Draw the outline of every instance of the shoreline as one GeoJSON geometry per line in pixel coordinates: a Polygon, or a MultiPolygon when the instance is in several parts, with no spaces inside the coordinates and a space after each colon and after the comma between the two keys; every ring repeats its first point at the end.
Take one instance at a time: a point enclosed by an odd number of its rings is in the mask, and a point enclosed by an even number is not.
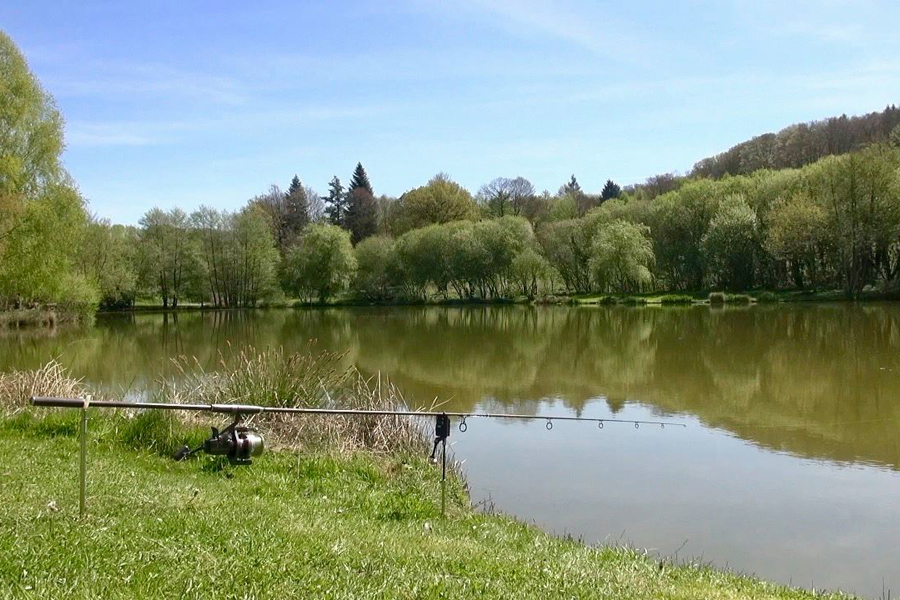
{"type": "Polygon", "coordinates": [[[87,518],[77,522],[77,485],[75,476],[77,415],[38,416],[30,413],[0,419],[0,431],[35,458],[31,462],[8,460],[7,478],[38,482],[34,485],[18,487],[0,510],[4,543],[0,545],[0,577],[13,589],[27,596],[59,596],[76,583],[86,597],[159,594],[158,574],[164,571],[171,590],[191,589],[193,595],[236,594],[251,585],[256,595],[320,597],[324,590],[345,597],[370,597],[386,590],[419,589],[425,597],[507,598],[594,597],[603,588],[605,597],[751,598],[796,599],[852,597],[847,595],[787,586],[696,560],[680,561],[624,546],[596,545],[553,535],[509,515],[479,511],[468,499],[462,479],[452,482],[448,518],[439,516],[439,472],[423,456],[380,454],[364,451],[349,455],[273,451],[256,460],[251,467],[229,467],[209,456],[177,463],[147,444],[154,438],[152,431],[135,439],[116,434],[115,417],[92,416],[87,518]],[[257,552],[236,558],[230,544],[222,540],[238,532],[257,552]],[[205,557],[202,561],[183,560],[186,546],[205,557]],[[152,542],[153,562],[146,561],[147,543],[152,542]],[[71,553],[54,552],[62,543],[71,553]]]}
{"type": "Polygon", "coordinates": [[[783,290],[754,290],[747,292],[722,292],[706,291],[684,292],[652,292],[636,294],[575,294],[553,295],[530,299],[526,297],[487,299],[469,299],[449,298],[445,299],[376,301],[352,298],[347,298],[324,303],[295,300],[267,303],[251,307],[228,307],[204,306],[192,304],[175,307],[164,307],[160,305],[140,305],[129,309],[99,310],[97,315],[122,314],[195,312],[232,311],[301,308],[384,307],[463,307],[467,306],[554,305],[572,306],[611,305],[635,306],[650,305],[679,305],[758,304],[838,302],[845,303],[900,302],[900,291],[883,292],[877,291],[864,292],[859,298],[849,298],[840,290],[817,291],[783,290]],[[722,301],[715,301],[711,296],[722,296],[722,301]]]}
{"type": "Polygon", "coordinates": [[[653,292],[637,294],[588,294],[554,295],[531,299],[524,297],[491,299],[487,300],[455,298],[399,301],[370,301],[353,298],[345,298],[326,303],[308,302],[293,300],[267,303],[250,307],[222,307],[193,304],[183,304],[176,307],[146,304],[124,309],[101,309],[87,315],[73,311],[61,311],[57,308],[37,308],[0,311],[0,331],[18,331],[40,329],[52,329],[60,325],[78,324],[98,316],[103,317],[120,315],[255,311],[264,310],[387,307],[465,307],[488,306],[569,306],[573,307],[610,306],[640,307],[645,306],[706,306],[714,308],[721,305],[746,306],[759,304],[852,303],[863,304],[900,301],[900,291],[866,291],[858,298],[849,298],[840,291],[756,290],[745,293],[703,292],[653,292]]]}

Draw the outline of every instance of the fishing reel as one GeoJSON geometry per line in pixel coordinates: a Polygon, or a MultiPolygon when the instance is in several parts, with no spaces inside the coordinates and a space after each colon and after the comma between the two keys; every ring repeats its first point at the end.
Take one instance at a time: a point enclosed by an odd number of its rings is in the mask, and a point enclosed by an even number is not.
{"type": "Polygon", "coordinates": [[[234,465],[252,465],[252,458],[261,455],[264,450],[264,439],[258,432],[242,424],[239,417],[231,424],[221,432],[213,426],[211,436],[195,449],[191,449],[185,445],[175,453],[173,458],[177,461],[184,460],[201,450],[207,454],[227,457],[230,463],[234,465]]]}

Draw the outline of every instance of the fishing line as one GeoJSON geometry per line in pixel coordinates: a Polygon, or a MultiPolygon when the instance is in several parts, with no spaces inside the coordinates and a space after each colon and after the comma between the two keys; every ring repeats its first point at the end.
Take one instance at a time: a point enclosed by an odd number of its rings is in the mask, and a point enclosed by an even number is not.
{"type": "Polygon", "coordinates": [[[231,415],[233,422],[222,430],[212,427],[211,436],[196,448],[183,447],[176,452],[173,458],[182,461],[200,452],[225,457],[234,465],[250,465],[253,459],[263,453],[265,445],[262,435],[245,424],[245,417],[266,413],[295,415],[360,417],[373,416],[386,416],[420,418],[431,417],[435,418],[434,442],[430,457],[433,463],[437,463],[437,450],[441,448],[441,514],[445,514],[446,502],[447,442],[451,428],[451,419],[459,419],[458,430],[463,433],[468,430],[467,420],[471,418],[537,420],[545,420],[545,428],[549,431],[553,429],[554,421],[596,422],[600,430],[606,423],[632,424],[636,430],[642,425],[686,427],[684,423],[653,420],[585,417],[561,415],[529,415],[510,413],[391,410],[279,407],[236,404],[194,404],[118,401],[93,401],[77,398],[31,397],[33,406],[81,409],[80,454],[80,513],[84,515],[86,475],[87,423],[87,408],[173,410],[207,412],[231,415]]]}

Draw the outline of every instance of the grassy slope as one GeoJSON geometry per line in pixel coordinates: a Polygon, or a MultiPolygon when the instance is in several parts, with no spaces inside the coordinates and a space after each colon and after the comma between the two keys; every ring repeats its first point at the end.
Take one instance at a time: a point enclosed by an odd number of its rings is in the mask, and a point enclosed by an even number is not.
{"type": "Polygon", "coordinates": [[[366,455],[348,459],[271,452],[249,468],[223,468],[210,457],[177,464],[154,453],[133,451],[103,432],[92,442],[89,458],[89,517],[78,520],[75,420],[0,421],[0,469],[5,492],[0,508],[0,594],[13,597],[59,598],[180,597],[211,598],[810,598],[809,594],[703,568],[670,566],[624,549],[593,549],[575,542],[554,538],[505,517],[480,515],[467,508],[461,488],[454,484],[451,517],[443,521],[438,515],[438,472],[419,457],[403,461],[366,455]]]}

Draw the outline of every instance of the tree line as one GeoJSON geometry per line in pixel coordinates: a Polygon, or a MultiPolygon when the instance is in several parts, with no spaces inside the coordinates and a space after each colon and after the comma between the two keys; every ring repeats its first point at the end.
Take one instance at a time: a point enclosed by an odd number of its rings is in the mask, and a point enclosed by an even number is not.
{"type": "Polygon", "coordinates": [[[728,175],[748,174],[761,169],[799,168],[827,156],[845,154],[872,143],[889,142],[892,134],[900,124],[900,108],[892,104],[887,106],[883,111],[850,117],[843,115],[822,120],[790,125],[776,133],[767,133],[738,144],[724,152],[697,162],[691,171],[691,176],[719,178],[728,175]]]}
{"type": "MultiPolygon", "coordinates": [[[[840,289],[853,298],[870,286],[887,290],[900,288],[900,144],[878,143],[844,155],[828,157],[798,169],[759,170],[749,175],[686,179],[675,189],[652,198],[623,190],[610,181],[596,197],[583,192],[574,176],[554,194],[537,194],[527,178],[501,178],[484,185],[475,196],[443,173],[396,199],[375,199],[366,171],[358,164],[348,189],[338,196],[339,184],[332,185],[319,219],[291,217],[291,211],[271,212],[272,201],[253,200],[239,214],[222,217],[228,225],[213,226],[215,212],[205,208],[181,219],[169,213],[187,242],[165,244],[170,250],[166,259],[157,258],[151,226],[158,211],[150,211],[135,234],[135,248],[150,252],[135,262],[159,278],[143,280],[162,298],[181,281],[184,297],[225,306],[249,306],[279,293],[311,302],[327,302],[344,293],[370,301],[424,301],[432,298],[482,300],[551,294],[630,293],[660,290],[840,289]],[[225,266],[217,267],[214,235],[230,232],[231,246],[220,241],[218,255],[225,266]],[[175,255],[192,240],[194,258],[180,259],[175,255]],[[216,272],[223,278],[223,289],[240,290],[229,295],[216,292],[216,272]],[[371,204],[361,211],[361,198],[371,204]]],[[[281,195],[286,207],[290,192],[281,195]]]]}
{"type": "MultiPolygon", "coordinates": [[[[900,125],[863,147],[834,146],[835,154],[791,168],[764,168],[733,176],[728,169],[682,175],[663,174],[625,189],[609,179],[598,194],[584,191],[574,174],[555,192],[539,192],[525,177],[498,177],[472,193],[443,173],[395,198],[376,195],[366,169],[357,162],[346,187],[336,175],[322,196],[294,176],[285,191],[275,184],[234,213],[204,206],[193,211],[150,209],[136,226],[115,225],[92,215],[58,160],[63,147],[61,116],[9,38],[0,34],[0,75],[7,84],[0,93],[0,309],[55,303],[88,312],[98,305],[121,309],[144,299],[174,308],[185,302],[222,307],[245,307],[288,297],[323,303],[345,294],[370,301],[421,301],[433,298],[481,300],[563,293],[573,294],[715,289],[746,290],[756,288],[840,289],[856,297],[868,286],[896,290],[900,276],[900,125]]],[[[897,111],[891,107],[876,120],[871,115],[848,123],[893,123],[897,111]]]]}

